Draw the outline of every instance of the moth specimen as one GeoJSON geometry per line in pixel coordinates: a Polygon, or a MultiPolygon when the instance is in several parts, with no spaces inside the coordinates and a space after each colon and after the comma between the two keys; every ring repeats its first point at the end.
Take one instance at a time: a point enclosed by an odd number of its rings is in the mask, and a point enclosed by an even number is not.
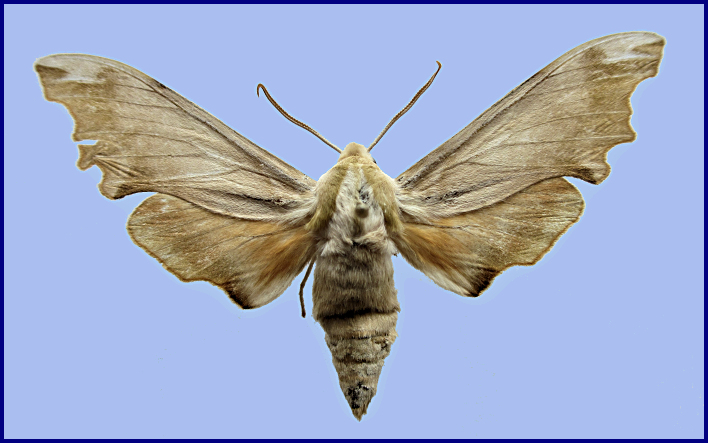
{"type": "Polygon", "coordinates": [[[584,203],[579,191],[563,177],[576,177],[597,185],[611,172],[605,158],[610,147],[636,139],[630,124],[630,96],[641,81],[657,74],[665,42],[661,36],[647,32],[629,32],[598,38],[569,51],[505,96],[462,130],[393,180],[379,169],[369,152],[395,120],[405,113],[432,82],[432,78],[368,148],[352,142],[341,150],[279,108],[262,85],[258,85],[281,113],[341,152],[338,162],[316,182],[237,133],[211,115],[157,81],[125,64],[95,56],[76,54],[49,55],[34,63],[47,100],[64,104],[75,120],[74,141],[97,140],[95,144],[79,145],[78,167],[84,170],[96,164],[103,173],[99,192],[113,200],[138,192],[156,192],[136,207],[126,226],[133,241],[183,281],[205,280],[223,289],[233,301],[245,310],[262,306],[276,299],[306,267],[306,280],[314,264],[313,315],[325,331],[342,390],[356,418],[361,419],[375,393],[380,372],[396,336],[395,327],[399,310],[393,278],[392,255],[398,253],[441,287],[464,296],[477,297],[506,267],[535,264],[582,214],[584,203]]]}

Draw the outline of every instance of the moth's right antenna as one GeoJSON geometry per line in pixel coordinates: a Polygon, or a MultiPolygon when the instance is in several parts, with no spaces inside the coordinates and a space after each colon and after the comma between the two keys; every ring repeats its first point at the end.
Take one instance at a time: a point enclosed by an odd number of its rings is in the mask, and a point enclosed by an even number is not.
{"type": "Polygon", "coordinates": [[[285,117],[290,121],[295,124],[305,129],[317,137],[329,146],[339,153],[342,153],[341,149],[340,149],[320,135],[320,134],[310,127],[289,115],[285,110],[278,105],[268,92],[264,85],[258,83],[257,88],[257,97],[261,88],[264,92],[267,98],[276,109],[285,117]]]}
{"type": "Polygon", "coordinates": [[[441,68],[441,63],[437,60],[438,68],[430,79],[417,93],[404,109],[395,116],[378,136],[370,146],[368,149],[369,153],[391,126],[411,108],[414,104],[420,97],[430,86],[441,68]]]}

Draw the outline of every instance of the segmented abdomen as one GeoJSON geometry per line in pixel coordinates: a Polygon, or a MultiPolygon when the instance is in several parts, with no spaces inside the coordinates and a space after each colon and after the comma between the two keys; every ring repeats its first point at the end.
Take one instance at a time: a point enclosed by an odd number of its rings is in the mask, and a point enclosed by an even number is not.
{"type": "Polygon", "coordinates": [[[336,254],[319,256],[315,270],[313,289],[313,316],[321,325],[326,333],[325,339],[333,357],[333,362],[338,374],[341,388],[355,417],[360,420],[376,392],[378,381],[384,362],[396,337],[395,328],[399,306],[393,281],[393,268],[390,254],[374,251],[363,245],[352,245],[352,251],[345,255],[336,254]]]}

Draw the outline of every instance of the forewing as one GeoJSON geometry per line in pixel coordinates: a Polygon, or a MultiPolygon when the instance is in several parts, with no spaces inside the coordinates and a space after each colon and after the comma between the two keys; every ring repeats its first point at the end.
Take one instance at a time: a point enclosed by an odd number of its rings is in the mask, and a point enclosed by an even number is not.
{"type": "Polygon", "coordinates": [[[483,209],[425,223],[409,217],[404,217],[404,227],[400,234],[394,237],[394,242],[405,259],[413,266],[424,273],[441,287],[464,296],[477,296],[490,284],[494,277],[510,266],[534,264],[549,250],[555,242],[581,215],[584,205],[582,197],[578,190],[564,178],[553,178],[534,185],[483,209]]]}
{"type": "Polygon", "coordinates": [[[127,65],[100,57],[78,54],[58,54],[41,58],[34,63],[47,99],[65,105],[75,120],[74,141],[97,140],[94,145],[80,145],[79,168],[84,170],[96,164],[104,175],[99,187],[102,194],[112,200],[136,192],[152,191],[175,196],[217,213],[250,220],[283,221],[302,217],[313,205],[312,189],[316,183],[307,176],[248,140],[196,105],[150,77],[127,65]]]}
{"type": "Polygon", "coordinates": [[[445,218],[468,212],[496,203],[536,183],[552,177],[571,176],[596,184],[604,180],[611,171],[605,157],[610,148],[618,144],[633,141],[636,135],[630,125],[630,96],[641,81],[657,74],[665,42],[662,36],[647,32],[630,32],[603,37],[584,44],[566,53],[511,92],[461,131],[425,157],[397,178],[399,201],[403,212],[422,219],[445,218]]]}
{"type": "Polygon", "coordinates": [[[242,308],[254,308],[267,304],[281,294],[314,255],[314,239],[302,225],[286,225],[265,221],[235,219],[231,217],[212,213],[180,198],[162,194],[157,194],[150,197],[137,207],[129,219],[127,229],[133,241],[162,263],[164,267],[184,281],[204,280],[220,287],[242,308]]]}

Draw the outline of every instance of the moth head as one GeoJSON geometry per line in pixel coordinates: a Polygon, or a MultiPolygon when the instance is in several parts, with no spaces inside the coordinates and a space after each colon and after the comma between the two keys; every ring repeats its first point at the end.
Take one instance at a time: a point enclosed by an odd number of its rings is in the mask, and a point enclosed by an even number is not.
{"type": "Polygon", "coordinates": [[[356,143],[349,143],[341,153],[338,161],[342,161],[343,159],[356,156],[361,158],[368,162],[375,163],[371,155],[366,147],[360,144],[356,143]]]}

